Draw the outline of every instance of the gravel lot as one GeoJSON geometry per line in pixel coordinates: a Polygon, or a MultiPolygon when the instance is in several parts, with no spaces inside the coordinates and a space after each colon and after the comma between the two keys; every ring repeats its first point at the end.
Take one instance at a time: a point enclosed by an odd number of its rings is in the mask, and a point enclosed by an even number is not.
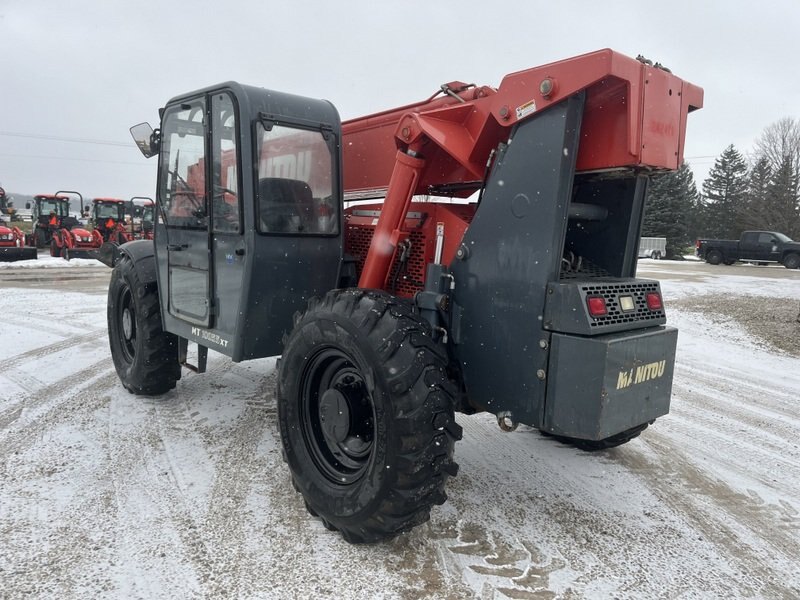
{"type": "Polygon", "coordinates": [[[762,297],[748,295],[710,294],[704,296],[680,299],[670,303],[669,308],[706,315],[714,324],[725,324],[733,321],[739,324],[756,340],[766,348],[781,352],[796,357],[800,357],[800,299],[785,297],[766,300],[762,297]]]}

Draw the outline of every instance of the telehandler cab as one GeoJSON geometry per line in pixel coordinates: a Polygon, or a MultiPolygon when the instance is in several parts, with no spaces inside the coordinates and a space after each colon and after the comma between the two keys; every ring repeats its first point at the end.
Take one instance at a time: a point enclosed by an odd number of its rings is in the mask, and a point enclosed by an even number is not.
{"type": "Polygon", "coordinates": [[[311,513],[352,542],[373,542],[407,531],[428,519],[432,505],[445,502],[445,482],[458,471],[452,452],[462,433],[453,413],[492,412],[506,431],[523,423],[591,449],[611,447],[630,440],[669,409],[677,331],[667,326],[659,282],[634,277],[649,176],[681,165],[688,113],[702,106],[703,91],[656,64],[603,50],[505,76],[498,89],[452,82],[424,101],[341,123],[332,103],[228,82],[176,97],[161,110],[160,130],[143,123],[130,129],[145,156],[159,155],[155,241],[134,241],[119,247],[109,288],[108,325],[113,361],[124,386],[132,393],[157,396],[175,387],[183,365],[204,372],[209,347],[237,361],[281,354],[276,395],[283,450],[294,483],[311,513]],[[197,365],[187,364],[188,342],[197,344],[197,365]],[[347,204],[382,197],[382,202],[347,204]]]}

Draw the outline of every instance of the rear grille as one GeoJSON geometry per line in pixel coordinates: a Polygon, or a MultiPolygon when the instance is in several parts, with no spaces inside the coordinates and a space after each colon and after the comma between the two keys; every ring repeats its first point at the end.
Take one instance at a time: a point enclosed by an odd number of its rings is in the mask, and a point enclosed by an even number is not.
{"type": "Polygon", "coordinates": [[[653,312],[648,308],[645,295],[649,292],[660,293],[658,282],[600,283],[595,284],[581,285],[582,296],[601,296],[605,299],[608,315],[590,318],[590,327],[597,327],[638,322],[662,320],[666,317],[663,308],[653,312]],[[629,295],[634,298],[635,310],[626,312],[621,311],[618,299],[619,295],[629,295]]]}
{"type": "Polygon", "coordinates": [[[560,281],[591,278],[606,278],[610,277],[610,273],[601,267],[589,260],[582,257],[578,258],[565,256],[562,260],[559,277],[560,281]]]}

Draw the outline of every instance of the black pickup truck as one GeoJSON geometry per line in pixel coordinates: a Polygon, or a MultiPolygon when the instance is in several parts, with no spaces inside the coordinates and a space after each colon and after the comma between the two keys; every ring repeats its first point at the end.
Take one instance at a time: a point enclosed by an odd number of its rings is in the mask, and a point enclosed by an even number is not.
{"type": "Polygon", "coordinates": [[[800,268],[800,242],[795,242],[782,233],[767,231],[747,231],[742,233],[740,240],[728,240],[698,239],[696,245],[696,255],[711,264],[716,265],[721,263],[730,265],[738,261],[754,262],[760,264],[766,264],[772,262],[778,262],[790,269],[800,268]]]}

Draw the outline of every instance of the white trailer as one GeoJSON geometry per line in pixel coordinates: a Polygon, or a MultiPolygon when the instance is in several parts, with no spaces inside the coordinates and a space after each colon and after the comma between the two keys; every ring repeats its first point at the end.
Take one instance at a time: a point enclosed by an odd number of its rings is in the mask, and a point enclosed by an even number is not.
{"type": "Polygon", "coordinates": [[[639,258],[663,259],[666,255],[666,237],[641,237],[638,253],[639,258]]]}

